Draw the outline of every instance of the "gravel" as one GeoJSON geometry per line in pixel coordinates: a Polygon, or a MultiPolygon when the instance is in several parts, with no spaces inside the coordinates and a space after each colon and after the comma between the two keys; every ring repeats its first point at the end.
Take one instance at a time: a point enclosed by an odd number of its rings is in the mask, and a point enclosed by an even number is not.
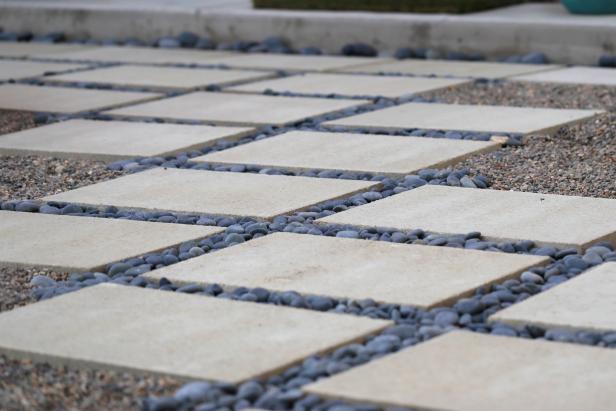
{"type": "Polygon", "coordinates": [[[46,411],[65,410],[118,410],[139,409],[139,398],[148,395],[169,395],[180,386],[180,382],[170,378],[147,376],[138,376],[131,373],[95,370],[81,370],[33,362],[29,360],[12,360],[0,355],[0,409],[7,411],[36,410],[46,411]]]}
{"type": "Polygon", "coordinates": [[[111,179],[123,174],[123,172],[108,170],[104,162],[86,160],[64,159],[59,159],[51,157],[33,156],[0,156],[0,199],[34,199],[111,179]]]}
{"type": "Polygon", "coordinates": [[[36,126],[35,119],[35,115],[30,112],[15,111],[7,110],[0,110],[0,135],[15,132],[17,131],[35,127],[36,126]]]}
{"type": "Polygon", "coordinates": [[[609,112],[593,119],[562,128],[553,135],[530,135],[523,146],[509,146],[495,152],[473,156],[456,166],[470,168],[472,172],[481,173],[490,179],[493,189],[611,198],[616,198],[616,102],[616,87],[600,87],[531,83],[498,82],[476,83],[453,89],[424,94],[425,98],[441,100],[448,103],[467,104],[487,104],[578,109],[602,109],[609,112]]]}
{"type": "Polygon", "coordinates": [[[0,283],[3,287],[0,287],[0,312],[4,311],[36,301],[31,293],[32,287],[30,282],[34,276],[44,276],[57,281],[65,280],[67,276],[66,274],[55,272],[53,270],[28,267],[21,267],[17,268],[11,267],[0,267],[0,283]]]}

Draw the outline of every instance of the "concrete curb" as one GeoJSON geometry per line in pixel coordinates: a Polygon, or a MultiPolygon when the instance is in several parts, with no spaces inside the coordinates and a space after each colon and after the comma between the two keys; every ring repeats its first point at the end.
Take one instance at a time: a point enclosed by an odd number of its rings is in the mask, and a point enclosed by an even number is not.
{"type": "Polygon", "coordinates": [[[72,3],[20,1],[0,1],[0,25],[7,31],[31,30],[37,35],[59,30],[73,37],[88,37],[98,39],[118,39],[134,37],[150,41],[163,36],[175,35],[187,30],[224,42],[240,40],[259,40],[272,35],[285,37],[294,47],[317,46],[329,52],[338,52],[343,45],[352,42],[366,42],[387,53],[404,46],[432,48],[443,51],[480,52],[490,57],[542,52],[553,62],[596,65],[600,54],[616,54],[616,17],[590,17],[562,16],[534,18],[523,15],[486,13],[459,16],[346,12],[317,12],[229,9],[211,11],[193,8],[151,8],[118,6],[85,5],[72,3]]]}

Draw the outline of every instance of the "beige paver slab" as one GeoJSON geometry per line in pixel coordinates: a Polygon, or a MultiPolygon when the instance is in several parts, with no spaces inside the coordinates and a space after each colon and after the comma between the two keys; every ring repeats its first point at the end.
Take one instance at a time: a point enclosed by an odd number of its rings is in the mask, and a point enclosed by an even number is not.
{"type": "Polygon", "coordinates": [[[39,76],[51,73],[77,69],[87,67],[83,65],[71,64],[49,63],[36,62],[16,60],[0,60],[0,80],[18,79],[39,76]]]}
{"type": "Polygon", "coordinates": [[[459,331],[452,332],[423,343],[304,387],[304,391],[328,397],[342,398],[346,400],[407,407],[414,409],[453,411],[538,411],[551,410],[574,411],[589,409],[600,411],[612,411],[616,397],[612,384],[616,376],[616,350],[562,343],[489,335],[459,331]]]}
{"type": "Polygon", "coordinates": [[[107,264],[142,254],[156,251],[179,244],[186,241],[202,238],[223,231],[219,228],[211,227],[157,223],[115,219],[92,218],[4,211],[0,211],[0,265],[35,266],[50,267],[68,271],[72,270],[89,271],[102,268],[107,264]]]}
{"type": "Polygon", "coordinates": [[[611,199],[478,189],[430,185],[426,185],[379,201],[319,219],[317,222],[408,229],[421,228],[432,232],[452,234],[480,231],[485,238],[502,241],[531,240],[540,245],[583,248],[595,241],[604,240],[616,243],[616,200],[611,199]]]}
{"type": "Polygon", "coordinates": [[[516,325],[532,324],[545,327],[602,331],[616,331],[616,318],[610,314],[616,312],[616,261],[600,265],[566,282],[505,309],[491,316],[490,320],[516,325]]]}
{"type": "Polygon", "coordinates": [[[424,76],[432,75],[439,76],[448,76],[470,78],[485,78],[494,79],[529,73],[552,70],[561,66],[549,65],[515,64],[505,63],[485,62],[451,61],[435,60],[406,59],[408,60],[383,62],[356,67],[346,68],[339,71],[351,72],[374,73],[399,73],[424,76]]]}
{"type": "Polygon", "coordinates": [[[587,119],[605,112],[601,110],[580,110],[514,107],[477,105],[466,105],[431,103],[408,103],[400,105],[326,122],[325,126],[340,126],[354,128],[370,128],[391,130],[416,128],[423,129],[454,130],[485,132],[503,132],[524,134],[548,132],[568,124],[587,119]]]}
{"type": "Polygon", "coordinates": [[[522,81],[541,82],[547,82],[571,84],[580,84],[599,85],[616,86],[616,70],[609,68],[587,67],[570,67],[557,70],[524,75],[514,77],[510,80],[522,81]]]}
{"type": "Polygon", "coordinates": [[[394,98],[409,94],[418,93],[464,84],[467,80],[436,78],[424,78],[381,76],[357,75],[331,74],[309,73],[310,74],[297,75],[284,78],[261,81],[253,83],[234,86],[227,90],[242,92],[263,92],[268,89],[277,92],[289,92],[305,94],[335,94],[353,96],[382,96],[394,98]]]}
{"type": "Polygon", "coordinates": [[[172,89],[179,90],[214,85],[222,86],[242,81],[263,79],[274,75],[264,72],[241,70],[206,69],[156,66],[147,66],[125,65],[53,76],[46,78],[47,81],[68,82],[80,82],[124,86],[147,87],[159,89],[172,89]]]}
{"type": "Polygon", "coordinates": [[[47,58],[59,58],[68,60],[127,63],[146,64],[197,64],[202,65],[217,64],[211,62],[213,58],[229,55],[231,53],[216,51],[190,50],[178,49],[161,49],[146,47],[105,46],[93,49],[79,50],[72,52],[59,55],[53,54],[36,56],[47,58]]]}
{"type": "Polygon", "coordinates": [[[228,140],[238,139],[254,130],[253,128],[239,127],[214,127],[210,126],[116,121],[98,121],[76,119],[21,131],[0,136],[0,153],[10,155],[44,154],[65,158],[89,158],[103,160],[112,160],[132,158],[142,156],[164,156],[207,146],[223,139],[228,140]]]}
{"type": "Polygon", "coordinates": [[[245,243],[150,272],[146,276],[154,281],[164,277],[172,281],[182,283],[217,284],[232,287],[259,287],[280,291],[292,290],[307,294],[327,295],[333,297],[359,299],[371,298],[379,302],[406,304],[427,308],[452,302],[479,287],[515,276],[529,267],[546,263],[549,259],[542,257],[425,246],[285,233],[275,233],[245,243]]]}
{"type": "Polygon", "coordinates": [[[123,208],[160,210],[193,213],[199,213],[255,217],[265,219],[302,209],[325,200],[343,197],[378,185],[372,182],[332,179],[318,179],[277,175],[273,176],[247,173],[220,172],[199,170],[157,168],[46,197],[49,201],[60,201],[94,205],[112,205],[123,208]]]}
{"type": "Polygon", "coordinates": [[[194,92],[185,95],[110,111],[106,114],[125,116],[154,117],[172,119],[200,120],[220,124],[251,125],[284,125],[298,122],[307,118],[369,103],[363,100],[328,99],[297,97],[278,97],[259,95],[247,95],[232,93],[194,92]]]}
{"type": "Polygon", "coordinates": [[[134,103],[158,97],[161,95],[152,93],[83,89],[60,87],[47,87],[13,84],[0,85],[0,109],[35,111],[65,113],[75,113],[83,111],[107,108],[124,104],[134,103]]]}
{"type": "Polygon", "coordinates": [[[352,67],[372,63],[393,61],[388,59],[336,56],[317,56],[253,53],[255,54],[241,54],[238,53],[213,59],[218,64],[226,65],[230,67],[260,69],[272,69],[301,72],[314,71],[327,71],[352,67]]]}
{"type": "Polygon", "coordinates": [[[392,322],[262,304],[242,302],[110,284],[103,284],[0,314],[0,352],[14,356],[30,358],[66,365],[127,370],[167,375],[183,378],[238,382],[267,375],[299,362],[308,356],[337,348],[341,345],[359,340],[384,328],[392,322]]]}
{"type": "Polygon", "coordinates": [[[7,57],[38,57],[42,55],[54,56],[58,58],[63,53],[94,49],[95,47],[91,46],[71,44],[55,44],[32,42],[0,42],[0,56],[7,57]]]}
{"type": "Polygon", "coordinates": [[[272,167],[283,167],[289,169],[331,169],[345,171],[356,171],[386,174],[407,174],[427,167],[443,167],[459,161],[473,154],[495,150],[499,147],[498,143],[463,140],[440,139],[378,135],[294,131],[192,159],[196,161],[230,164],[236,163],[255,164],[272,167]]]}

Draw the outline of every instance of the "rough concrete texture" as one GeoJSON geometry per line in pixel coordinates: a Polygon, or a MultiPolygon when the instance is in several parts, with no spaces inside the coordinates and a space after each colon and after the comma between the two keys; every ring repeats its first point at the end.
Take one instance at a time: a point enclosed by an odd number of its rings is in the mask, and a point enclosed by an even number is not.
{"type": "Polygon", "coordinates": [[[90,271],[103,268],[106,264],[143,254],[156,251],[176,245],[186,241],[202,238],[221,232],[221,228],[145,222],[117,219],[88,218],[34,213],[0,211],[0,264],[11,266],[35,266],[48,267],[66,271],[90,271]]]}
{"type": "Polygon", "coordinates": [[[139,92],[126,92],[103,90],[95,90],[58,87],[47,87],[12,84],[0,85],[0,109],[34,111],[60,113],[76,113],[84,111],[107,108],[130,103],[134,103],[158,97],[159,94],[139,92]]]}
{"type": "Polygon", "coordinates": [[[364,100],[355,100],[288,97],[278,97],[258,95],[246,95],[230,93],[195,92],[179,96],[130,107],[107,111],[106,114],[123,116],[152,117],[171,119],[198,120],[225,125],[283,125],[295,123],[307,118],[365,104],[369,102],[364,100]]]}
{"type": "Polygon", "coordinates": [[[0,80],[13,80],[44,75],[52,73],[82,68],[87,67],[83,65],[34,62],[10,60],[0,60],[0,80]]]}
{"type": "Polygon", "coordinates": [[[401,61],[381,62],[340,70],[346,72],[373,73],[400,73],[423,76],[449,76],[467,78],[482,78],[495,79],[528,73],[540,72],[548,70],[552,70],[560,66],[529,64],[512,64],[502,63],[436,60],[406,59],[401,61]]]}
{"type": "Polygon", "coordinates": [[[615,395],[612,382],[616,376],[616,350],[554,342],[531,340],[466,332],[452,332],[434,339],[304,387],[304,391],[319,395],[356,401],[426,410],[469,411],[539,411],[550,410],[577,411],[585,409],[608,411],[613,409],[615,395]]]}
{"type": "Polygon", "coordinates": [[[209,126],[118,121],[100,121],[76,119],[57,123],[0,136],[0,154],[9,155],[47,155],[63,158],[84,158],[102,160],[114,160],[138,157],[162,156],[203,147],[221,140],[235,140],[255,130],[251,128],[229,127],[215,127],[209,126]]]}
{"type": "Polygon", "coordinates": [[[452,234],[462,234],[479,230],[485,238],[506,241],[531,240],[541,245],[584,248],[594,241],[606,240],[616,244],[616,200],[609,199],[504,191],[474,189],[431,185],[426,185],[376,202],[342,212],[317,220],[324,223],[344,224],[375,227],[384,227],[410,230],[420,228],[432,232],[452,234]]]}
{"type": "Polygon", "coordinates": [[[231,87],[226,91],[251,92],[263,92],[267,90],[272,90],[278,92],[289,92],[305,94],[334,94],[352,96],[381,96],[395,98],[410,94],[419,93],[464,84],[464,80],[428,78],[394,77],[334,74],[304,74],[278,79],[268,80],[231,87]]]}
{"type": "Polygon", "coordinates": [[[379,185],[373,182],[333,179],[322,179],[277,175],[268,175],[197,170],[156,168],[135,174],[121,177],[113,180],[46,197],[45,200],[95,205],[110,205],[130,209],[143,209],[223,215],[244,216],[266,219],[282,214],[289,213],[329,199],[347,196],[379,185]]]}
{"type": "Polygon", "coordinates": [[[490,320],[516,325],[535,324],[543,327],[588,330],[603,332],[611,332],[616,331],[616,318],[610,314],[616,312],[616,262],[602,264],[578,276],[543,293],[534,296],[520,303],[509,307],[491,316],[490,320]]]}
{"type": "Polygon", "coordinates": [[[537,73],[513,77],[511,80],[520,81],[545,82],[572,84],[605,85],[606,86],[616,86],[616,71],[612,68],[584,67],[569,67],[558,70],[537,73]]]}
{"type": "Polygon", "coordinates": [[[126,65],[52,76],[45,79],[49,81],[60,82],[75,82],[105,84],[120,86],[147,87],[146,88],[180,90],[215,85],[222,86],[250,80],[259,80],[273,76],[268,73],[251,71],[188,68],[166,67],[148,67],[132,65],[126,65]]]}
{"type": "Polygon", "coordinates": [[[95,2],[81,2],[21,0],[4,0],[0,17],[0,26],[15,31],[33,30],[38,35],[60,30],[74,37],[88,37],[100,39],[137,37],[152,41],[162,36],[175,35],[187,30],[224,42],[259,40],[273,35],[285,37],[294,47],[316,46],[331,52],[338,52],[344,44],[355,42],[366,42],[382,50],[392,51],[399,47],[410,46],[449,51],[480,52],[492,57],[539,52],[546,53],[550,60],[561,63],[596,64],[599,55],[616,50],[614,31],[616,20],[614,16],[589,16],[570,15],[560,4],[528,4],[492,12],[461,15],[346,12],[266,10],[252,10],[248,7],[230,10],[220,9],[207,9],[204,3],[166,2],[166,7],[158,7],[151,1],[95,2]]]}
{"type": "Polygon", "coordinates": [[[336,348],[340,345],[358,340],[365,336],[379,331],[392,323],[385,321],[267,305],[208,298],[182,293],[175,293],[109,284],[101,284],[72,293],[0,314],[0,352],[12,356],[30,358],[58,364],[126,370],[174,376],[182,378],[237,382],[266,375],[301,361],[307,356],[336,348]]]}
{"type": "Polygon", "coordinates": [[[304,235],[289,233],[275,233],[245,243],[150,272],[145,277],[154,280],[164,278],[181,283],[217,284],[230,287],[260,287],[271,290],[284,291],[292,290],[307,294],[326,295],[339,298],[362,299],[371,298],[378,302],[404,304],[428,308],[439,305],[444,305],[472,292],[475,288],[515,276],[529,267],[544,264],[550,259],[544,257],[515,255],[440,247],[304,235]]]}
{"type": "Polygon", "coordinates": [[[390,107],[385,109],[369,112],[324,123],[325,126],[333,127],[338,126],[357,128],[370,128],[391,130],[416,128],[425,129],[450,130],[459,130],[483,132],[500,132],[526,134],[548,133],[562,126],[591,118],[598,114],[605,113],[601,110],[573,110],[517,107],[426,103],[408,103],[402,105],[390,107]]]}
{"type": "Polygon", "coordinates": [[[42,54],[37,57],[64,59],[79,61],[89,61],[119,63],[152,64],[163,64],[210,65],[213,58],[230,54],[225,52],[215,51],[172,49],[159,49],[148,47],[105,46],[83,50],[78,50],[68,53],[46,55],[42,54]]]}
{"type": "MultiPolygon", "coordinates": [[[[455,163],[473,154],[496,150],[500,145],[493,142],[480,142],[476,141],[371,135],[298,131],[293,131],[287,133],[196,158],[192,161],[229,164],[240,163],[301,170],[308,169],[330,169],[344,171],[356,171],[380,174],[408,174],[426,168],[441,168],[455,163]]],[[[0,152],[2,147],[0,138],[0,152]]]]}

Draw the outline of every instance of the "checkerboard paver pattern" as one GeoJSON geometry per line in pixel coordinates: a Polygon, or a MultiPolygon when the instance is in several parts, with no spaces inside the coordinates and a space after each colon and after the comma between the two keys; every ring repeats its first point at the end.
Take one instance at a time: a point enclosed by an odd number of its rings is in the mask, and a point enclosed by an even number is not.
{"type": "Polygon", "coordinates": [[[358,207],[317,220],[318,222],[369,227],[383,227],[409,230],[419,228],[432,232],[447,234],[463,234],[479,230],[485,238],[502,241],[531,240],[540,245],[583,248],[594,242],[604,240],[616,242],[616,200],[611,199],[478,189],[430,185],[426,185],[373,203],[358,207]]]}
{"type": "Polygon", "coordinates": [[[616,318],[610,314],[616,311],[616,262],[609,262],[600,265],[566,282],[503,310],[491,316],[489,320],[515,325],[533,324],[547,328],[554,328],[580,330],[590,330],[602,332],[616,332],[616,318]]]}
{"type": "Polygon", "coordinates": [[[569,67],[557,70],[536,73],[513,77],[512,80],[520,81],[539,82],[570,84],[582,84],[593,85],[616,86],[616,70],[610,68],[588,67],[569,67]]]}
{"type": "Polygon", "coordinates": [[[332,297],[358,299],[371,298],[378,302],[404,304],[428,308],[452,302],[480,287],[515,276],[529,267],[546,263],[549,259],[542,257],[491,253],[475,250],[462,250],[445,247],[436,247],[286,233],[275,233],[242,244],[149,272],[145,277],[157,281],[164,277],[175,283],[219,284],[230,287],[261,287],[269,290],[284,291],[292,290],[305,294],[327,295],[332,297]]]}
{"type": "Polygon", "coordinates": [[[0,154],[11,155],[48,155],[64,158],[86,158],[100,160],[116,160],[140,157],[165,156],[201,148],[223,140],[232,141],[253,132],[254,128],[238,127],[216,127],[200,125],[193,125],[133,122],[121,121],[101,121],[76,119],[56,123],[0,136],[0,154]]]}
{"type": "Polygon", "coordinates": [[[78,113],[84,111],[103,109],[126,104],[140,102],[158,97],[161,95],[153,93],[82,89],[62,87],[49,87],[15,84],[0,85],[0,109],[63,113],[78,113]]]}
{"type": "Polygon", "coordinates": [[[282,78],[262,81],[230,87],[228,91],[259,93],[269,90],[280,93],[287,92],[302,94],[333,94],[349,96],[382,96],[392,98],[396,98],[406,95],[441,89],[464,84],[467,80],[435,78],[420,78],[384,76],[354,75],[315,73],[310,73],[282,78]]]}
{"type": "Polygon", "coordinates": [[[244,70],[233,70],[152,66],[123,65],[60,75],[51,76],[45,79],[52,82],[88,83],[132,87],[143,87],[155,89],[176,90],[183,90],[212,85],[223,86],[245,81],[263,79],[274,75],[269,73],[244,70]]]}
{"type": "Polygon", "coordinates": [[[0,266],[36,266],[53,268],[65,271],[89,271],[103,268],[107,264],[174,246],[186,241],[204,238],[222,231],[219,227],[211,227],[154,223],[117,219],[90,218],[38,213],[24,213],[5,211],[0,211],[0,266]]]}
{"type": "Polygon", "coordinates": [[[78,69],[87,67],[87,66],[75,64],[49,63],[14,60],[0,60],[0,81],[15,80],[32,77],[42,76],[42,75],[65,71],[78,69]]]}
{"type": "Polygon", "coordinates": [[[511,411],[522,410],[535,411],[552,410],[575,411],[589,408],[599,411],[608,411],[613,408],[614,400],[613,381],[616,376],[616,350],[570,344],[488,335],[466,332],[451,332],[445,335],[385,357],[307,386],[304,391],[313,394],[365,403],[373,403],[383,406],[397,406],[419,409],[458,411],[511,411]]]}
{"type": "Polygon", "coordinates": [[[450,61],[435,60],[408,59],[399,61],[387,61],[342,69],[335,71],[369,73],[398,73],[410,75],[423,76],[446,76],[466,78],[481,78],[496,79],[525,74],[552,70],[559,67],[554,65],[518,64],[489,62],[450,61]]]}
{"type": "Polygon", "coordinates": [[[343,99],[329,100],[319,98],[291,97],[278,97],[259,95],[244,95],[231,93],[195,92],[189,94],[119,109],[107,111],[106,114],[121,116],[148,117],[181,120],[197,120],[226,125],[264,125],[268,124],[281,126],[298,122],[308,118],[366,104],[368,100],[347,100],[343,99]]]}
{"type": "Polygon", "coordinates": [[[298,170],[315,169],[332,169],[336,170],[398,175],[407,174],[426,168],[440,168],[456,163],[471,155],[495,150],[499,147],[499,143],[461,140],[390,136],[386,135],[371,135],[299,131],[292,131],[283,134],[244,145],[194,158],[193,161],[223,164],[255,164],[263,166],[298,170]]]}
{"type": "Polygon", "coordinates": [[[207,171],[203,170],[175,169],[157,168],[46,197],[45,200],[94,205],[111,205],[128,209],[141,209],[171,211],[183,213],[199,213],[220,215],[243,216],[267,219],[292,212],[326,200],[343,197],[378,186],[378,183],[361,181],[257,174],[207,171]]]}
{"type": "Polygon", "coordinates": [[[591,118],[596,115],[605,113],[601,110],[576,110],[476,105],[442,104],[437,103],[409,103],[326,122],[325,126],[333,127],[340,126],[348,128],[375,129],[384,130],[417,129],[457,130],[484,132],[503,132],[520,134],[543,133],[548,133],[566,125],[591,118]]]}
{"type": "Polygon", "coordinates": [[[62,296],[0,314],[0,353],[21,357],[35,358],[56,364],[146,372],[190,379],[223,381],[235,383],[267,375],[301,361],[307,356],[333,349],[379,331],[391,323],[386,321],[301,310],[285,307],[224,300],[186,294],[108,284],[101,284],[62,296]]]}
{"type": "Polygon", "coordinates": [[[214,58],[228,55],[229,53],[218,51],[190,50],[180,49],[160,49],[145,47],[104,46],[82,50],[78,50],[57,55],[56,53],[39,55],[36,57],[49,58],[60,58],[64,60],[87,61],[114,63],[157,64],[201,65],[211,65],[214,58]]]}

